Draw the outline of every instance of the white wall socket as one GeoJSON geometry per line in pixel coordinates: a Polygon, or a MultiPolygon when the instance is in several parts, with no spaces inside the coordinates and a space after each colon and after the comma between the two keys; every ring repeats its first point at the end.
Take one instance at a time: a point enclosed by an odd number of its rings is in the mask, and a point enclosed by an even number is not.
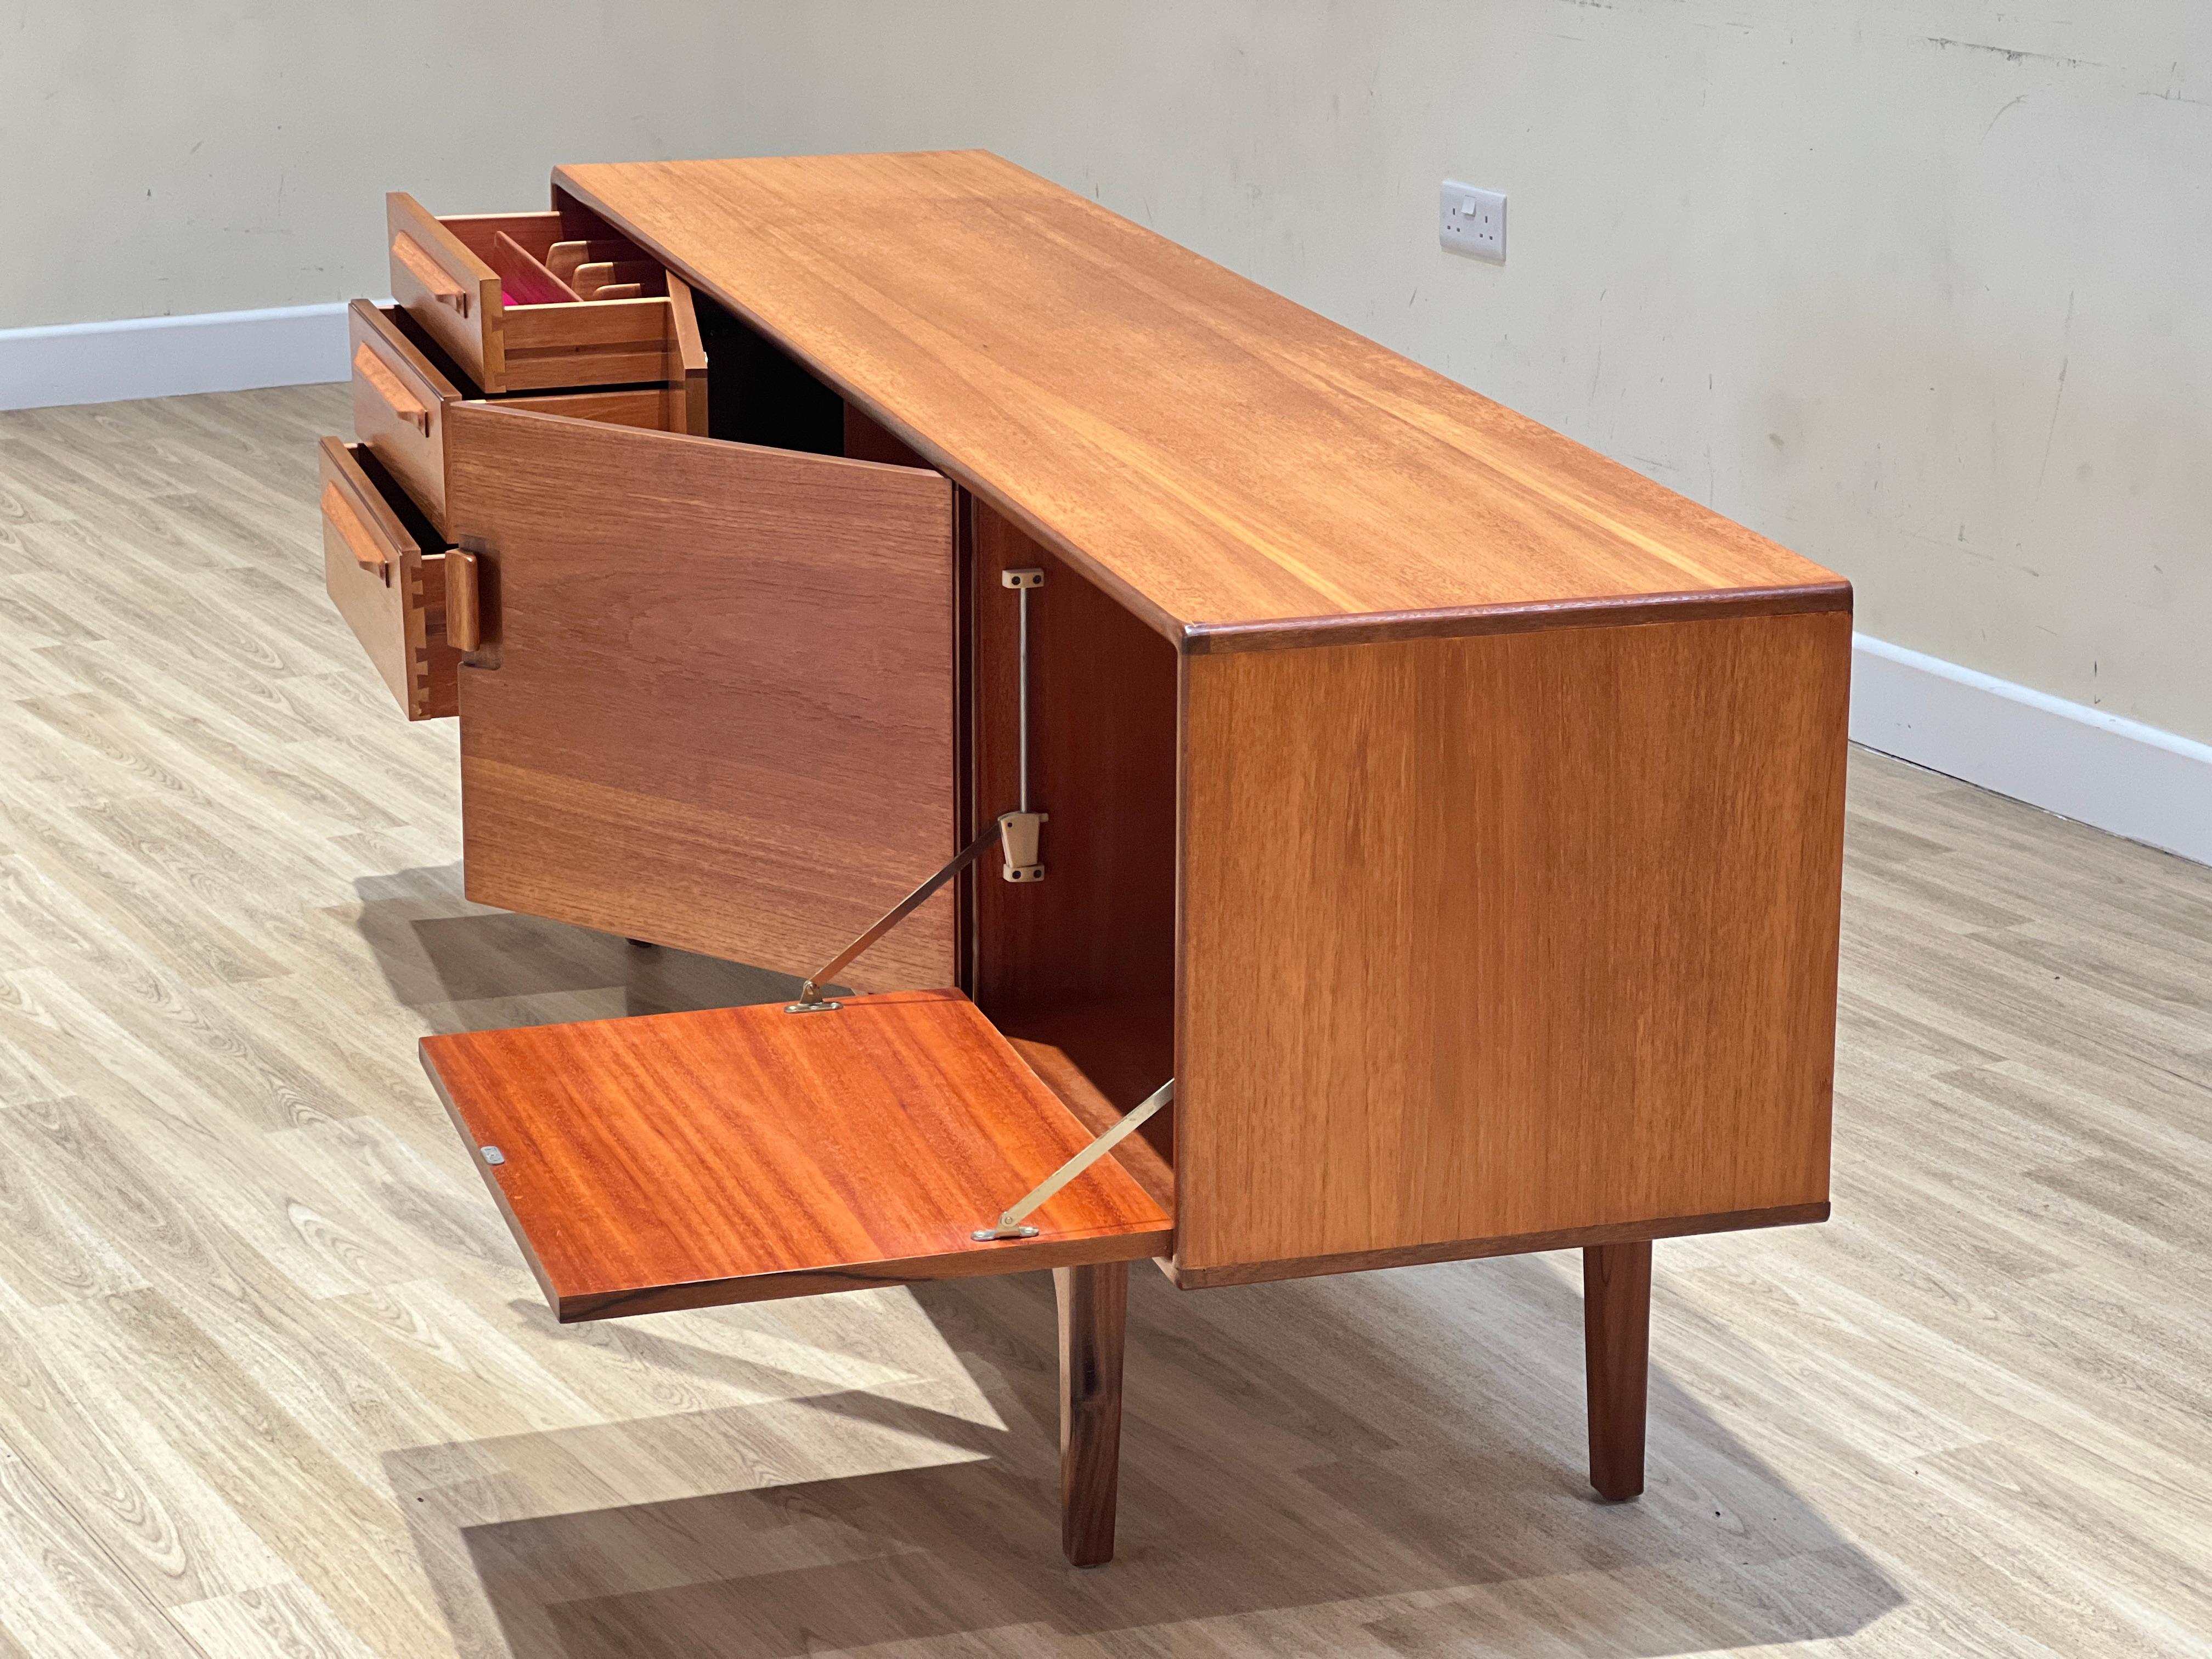
{"type": "Polygon", "coordinates": [[[1439,233],[1441,246],[1450,250],[1499,263],[1505,262],[1505,195],[1448,179],[1441,186],[1439,233]]]}

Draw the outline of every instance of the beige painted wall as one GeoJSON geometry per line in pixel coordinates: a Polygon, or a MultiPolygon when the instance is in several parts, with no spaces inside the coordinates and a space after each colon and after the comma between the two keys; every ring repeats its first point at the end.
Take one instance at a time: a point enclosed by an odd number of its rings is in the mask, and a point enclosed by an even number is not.
{"type": "Polygon", "coordinates": [[[1861,628],[1887,640],[2202,739],[2212,732],[2212,4],[2167,0],[2070,7],[2074,21],[2039,21],[1999,0],[1474,0],[1436,4],[1276,0],[959,0],[958,3],[507,0],[360,5],[227,0],[41,4],[0,3],[0,221],[8,226],[0,326],[301,303],[383,290],[378,196],[399,185],[450,211],[538,204],[556,161],[976,144],[995,149],[1559,428],[1838,568],[1859,585],[1861,628]],[[1443,253],[1433,236],[1436,185],[1446,173],[1510,191],[1510,264],[1500,270],[1443,253]]]}

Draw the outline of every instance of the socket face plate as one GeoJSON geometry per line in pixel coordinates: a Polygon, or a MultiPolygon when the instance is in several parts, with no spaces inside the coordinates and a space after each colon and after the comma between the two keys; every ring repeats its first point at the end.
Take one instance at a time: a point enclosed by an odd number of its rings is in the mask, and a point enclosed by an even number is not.
{"type": "Polygon", "coordinates": [[[1441,187],[1439,210],[1439,240],[1443,247],[1500,264],[1505,260],[1505,194],[1447,179],[1441,187]]]}

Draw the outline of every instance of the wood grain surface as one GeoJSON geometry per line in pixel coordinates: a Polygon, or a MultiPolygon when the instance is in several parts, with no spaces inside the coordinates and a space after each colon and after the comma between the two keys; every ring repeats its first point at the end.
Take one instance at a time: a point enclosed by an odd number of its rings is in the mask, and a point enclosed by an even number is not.
{"type": "Polygon", "coordinates": [[[558,240],[550,243],[543,257],[548,270],[562,281],[572,283],[580,267],[589,264],[609,264],[637,260],[641,252],[624,238],[558,240]]]}
{"type": "Polygon", "coordinates": [[[671,300],[665,295],[569,303],[545,303],[508,307],[504,314],[501,383],[483,389],[512,392],[536,389],[574,388],[637,382],[684,383],[688,370],[671,300]]]}
{"type": "Polygon", "coordinates": [[[440,558],[444,603],[444,633],[446,647],[459,655],[477,652],[483,644],[481,590],[478,555],[466,550],[449,547],[440,558]]]}
{"type": "Polygon", "coordinates": [[[449,532],[446,499],[446,409],[463,398],[463,392],[409,337],[398,318],[406,315],[398,307],[380,308],[366,300],[355,300],[349,307],[349,348],[356,359],[351,395],[355,437],[402,486],[441,536],[449,532]],[[380,386],[361,370],[360,354],[368,352],[427,414],[420,425],[395,410],[380,386]]]}
{"type": "Polygon", "coordinates": [[[390,276],[394,300],[438,344],[477,387],[495,392],[508,390],[504,365],[504,330],[500,276],[488,261],[489,237],[481,252],[471,248],[449,227],[405,191],[386,196],[386,230],[390,243],[390,276]]]}
{"type": "MultiPolygon", "coordinates": [[[[1034,567],[1047,572],[1044,586],[1030,591],[1031,803],[1051,816],[1042,832],[1043,882],[1007,884],[994,858],[975,878],[975,1000],[1009,1036],[1037,1038],[1126,1111],[1173,1076],[1175,1036],[1177,658],[1172,648],[1054,554],[980,502],[972,509],[975,816],[981,823],[1014,807],[1019,791],[1018,593],[1000,585],[1002,570],[1034,567]]],[[[1175,1109],[1171,1105],[1138,1132],[1158,1160],[1172,1158],[1175,1109]]]]}
{"type": "Polygon", "coordinates": [[[487,261],[502,279],[502,302],[508,306],[579,303],[585,298],[503,229],[494,234],[487,261]]]}
{"type": "Polygon", "coordinates": [[[1459,1242],[1826,1201],[1850,619],[1828,613],[1186,658],[1182,979],[1178,1065],[1178,1267],[1194,1273],[1288,1259],[1349,1258],[1459,1242]]]}
{"type": "MultiPolygon", "coordinates": [[[[1213,1289],[1343,1273],[1359,1273],[1402,1267],[1726,1233],[1804,1226],[1829,1221],[1833,1207],[1826,1201],[1753,1210],[1680,1215],[1469,1239],[1457,1238],[1306,1257],[1271,1257],[1204,1267],[1166,1261],[1159,1264],[1170,1281],[1187,1290],[1213,1289]]],[[[1016,1045],[1082,1116],[1079,1092],[1062,1086],[1051,1048],[1026,1040],[1016,1045]]],[[[1170,1165],[1164,1190],[1172,1193],[1172,1169],[1170,1165]]],[[[1142,1181],[1142,1168],[1130,1165],[1142,1181]]]]}
{"type": "Polygon", "coordinates": [[[1168,996],[1175,976],[1178,657],[1097,588],[983,504],[973,514],[975,817],[981,823],[1014,808],[1019,797],[1021,731],[1019,625],[1022,595],[1000,583],[1006,568],[1041,568],[1045,585],[1028,592],[1030,804],[1050,816],[1042,832],[1047,879],[1033,885],[1005,882],[994,859],[977,884],[978,1002],[998,1018],[1030,1008],[1168,996]]]}
{"type": "Polygon", "coordinates": [[[1042,1273],[559,1326],[409,1050],[422,1034],[761,1000],[793,988],[744,969],[470,904],[461,894],[456,723],[405,723],[322,588],[315,437],[346,427],[343,384],[0,414],[0,1653],[45,1659],[548,1659],[860,1652],[922,1659],[1158,1654],[1531,1655],[2199,1659],[2212,1608],[2197,1542],[2212,1524],[2205,1192],[2212,1188],[2212,871],[1873,754],[1851,759],[1832,1222],[1662,1243],[1652,1314],[1649,1489],[1632,1506],[1587,1502],[1579,1251],[1183,1295],[1151,1271],[1131,1274],[1120,1551],[1104,1572],[1066,1571],[1054,1534],[1059,1474],[1054,1295],[1042,1273]]]}
{"type": "Polygon", "coordinates": [[[588,235],[599,221],[584,211],[434,216],[411,196],[398,191],[386,197],[393,298],[454,362],[477,390],[489,394],[647,382],[685,385],[699,367],[688,357],[674,302],[666,293],[621,300],[580,301],[541,263],[558,242],[588,235]]]}
{"type": "Polygon", "coordinates": [[[1642,1495],[1645,1483],[1653,1246],[1647,1241],[1589,1247],[1583,1251],[1586,1412],[1589,1424],[1590,1484],[1602,1498],[1617,1503],[1642,1495]]]}
{"type": "Polygon", "coordinates": [[[421,1042],[423,1062],[471,1150],[495,1146],[503,1161],[479,1167],[562,1322],[1135,1258],[1164,1252],[1170,1219],[1110,1158],[1078,1177],[1030,1218],[1040,1237],[978,1243],[970,1237],[1086,1144],[1090,1135],[962,994],[943,990],[846,999],[836,1012],[792,1015],[781,1004],[428,1036],[421,1042]]]}
{"type": "Polygon", "coordinates": [[[351,364],[357,388],[370,391],[392,415],[418,431],[427,433],[430,411],[427,401],[410,389],[391,366],[366,344],[356,345],[351,356],[351,364]]]}
{"type": "Polygon", "coordinates": [[[659,292],[666,275],[658,262],[639,258],[579,262],[568,280],[580,299],[589,300],[638,297],[648,290],[659,292]]]}
{"type": "MultiPolygon", "coordinates": [[[[480,557],[485,667],[463,670],[463,813],[469,893],[479,901],[805,975],[827,960],[953,853],[951,488],[932,472],[712,441],[464,404],[451,410],[454,527],[480,557]]],[[[923,908],[848,970],[856,989],[943,986],[954,982],[950,894],[923,908]]]]}
{"type": "Polygon", "coordinates": [[[688,285],[669,274],[662,271],[660,285],[670,303],[669,390],[683,398],[683,416],[660,422],[665,429],[685,431],[696,436],[708,436],[710,409],[708,362],[696,313],[695,297],[688,285]]]}
{"type": "Polygon", "coordinates": [[[1450,610],[1458,633],[1553,604],[1722,611],[1736,605],[1845,605],[1840,579],[1656,483],[997,156],[970,152],[598,164],[556,169],[556,198],[586,203],[690,281],[777,338],[866,413],[1173,637],[1242,623],[1215,650],[1406,622],[1398,613],[1450,610]]]}
{"type": "Polygon", "coordinates": [[[653,386],[565,392],[513,394],[496,400],[497,408],[513,411],[533,412],[658,431],[699,434],[692,425],[694,400],[685,386],[653,386]]]}
{"type": "MultiPolygon", "coordinates": [[[[1009,1021],[994,1021],[1025,1060],[1093,1134],[1104,1133],[1173,1073],[1172,997],[1161,997],[1153,1008],[1133,1010],[1102,1004],[1066,1004],[1047,1009],[1024,1009],[1009,1021]]],[[[1147,1125],[1121,1143],[1111,1153],[1165,1212],[1176,1210],[1172,1139],[1158,1145],[1147,1125]]],[[[1171,1106],[1153,1119],[1171,1115],[1171,1106]]]]}
{"type": "MultiPolygon", "coordinates": [[[[447,505],[447,436],[444,411],[471,391],[454,382],[409,331],[411,320],[398,307],[380,307],[357,299],[349,306],[349,331],[354,352],[353,415],[356,436],[403,488],[441,537],[451,536],[451,523],[447,505]],[[364,351],[398,386],[398,394],[424,411],[419,423],[394,405],[386,388],[362,369],[364,351]]],[[[703,351],[697,351],[699,374],[682,384],[577,392],[514,394],[498,400],[502,408],[653,429],[703,434],[705,409],[703,351]]]]}
{"type": "Polygon", "coordinates": [[[1127,1262],[1054,1268],[1059,1340],[1061,1545],[1066,1559],[1077,1567],[1099,1566],[1113,1559],[1116,1527],[1128,1273],[1127,1262]]]}

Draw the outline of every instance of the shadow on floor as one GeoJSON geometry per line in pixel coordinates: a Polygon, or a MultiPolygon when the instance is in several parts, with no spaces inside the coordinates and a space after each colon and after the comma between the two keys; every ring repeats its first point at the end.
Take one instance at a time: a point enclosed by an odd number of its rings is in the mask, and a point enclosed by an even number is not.
{"type": "MultiPolygon", "coordinates": [[[[386,1462],[461,1651],[577,1659],[765,1659],[886,1644],[1026,1656],[1163,1650],[1449,1654],[1565,1652],[1633,1659],[1848,1635],[1903,1603],[1897,1586],[1657,1366],[1653,1373],[1651,1491],[1633,1505],[1602,1505],[1584,1484],[1577,1291],[1541,1258],[1516,1258],[1182,1295],[1145,1265],[1133,1268],[1119,1553],[1111,1566],[1079,1573],[1059,1557],[1054,1318],[1048,1275],[948,1283],[838,1298],[863,1329],[866,1297],[912,1297],[1006,1428],[983,1425],[900,1396],[945,1397],[943,1382],[845,1391],[671,1336],[672,1320],[560,1328],[538,1303],[514,1304],[514,1317],[546,1340],[613,1344],[672,1404],[667,1415],[393,1453],[386,1462]],[[678,1403],[736,1386],[763,1403],[692,1410],[678,1403]]],[[[797,983],[785,975],[464,903],[451,866],[361,881],[359,925],[395,995],[445,1030],[787,1000],[797,983]]]]}
{"type": "Polygon", "coordinates": [[[477,908],[459,899],[460,873],[457,864],[356,880],[361,907],[356,924],[398,1001],[424,1012],[443,1031],[788,1000],[798,993],[798,978],[664,946],[640,948],[617,936],[517,913],[477,908]]]}
{"type": "Polygon", "coordinates": [[[1845,1635],[1902,1604],[1897,1587],[1662,1371],[1654,1373],[1652,1492],[1637,1504],[1602,1505],[1583,1484],[1578,1295],[1552,1266],[1525,1257],[1184,1296],[1144,1265],[1133,1269],[1119,1556],[1109,1568],[1077,1572],[1058,1555],[1052,1290],[1045,1275],[923,1285],[910,1292],[1007,1428],[988,1427],[879,1392],[827,1391],[628,1324],[625,1350],[676,1378],[735,1377],[787,1397],[749,1406],[400,1453],[387,1462],[463,1650],[580,1659],[763,1659],[911,1642],[915,1652],[1296,1651],[1401,1654],[1574,1652],[1630,1659],[1845,1635]],[[639,1468],[679,1469],[740,1489],[639,1502],[577,1502],[566,1493],[637,1486],[639,1468]]]}

